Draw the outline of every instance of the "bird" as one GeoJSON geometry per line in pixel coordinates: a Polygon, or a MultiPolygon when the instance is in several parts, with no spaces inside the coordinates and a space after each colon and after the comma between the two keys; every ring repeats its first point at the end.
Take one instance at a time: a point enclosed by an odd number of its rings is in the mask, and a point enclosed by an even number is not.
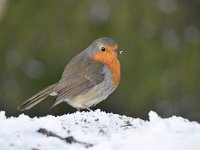
{"type": "Polygon", "coordinates": [[[100,102],[104,100],[116,89],[119,84],[120,80],[120,62],[117,55],[122,53],[114,39],[110,37],[103,37],[96,40],[84,50],[77,55],[69,61],[64,70],[60,80],[58,82],[51,85],[42,90],[28,99],[16,108],[20,111],[28,110],[34,106],[42,101],[49,96],[53,96],[55,97],[52,104],[50,108],[55,106],[62,102],[66,102],[73,107],[79,111],[83,109],[91,110],[90,107],[94,106],[100,102]]]}

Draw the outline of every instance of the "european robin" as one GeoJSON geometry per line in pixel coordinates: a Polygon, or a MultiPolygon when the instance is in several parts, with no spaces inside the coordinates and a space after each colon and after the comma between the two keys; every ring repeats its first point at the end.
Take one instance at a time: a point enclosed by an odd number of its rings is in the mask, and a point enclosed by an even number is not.
{"type": "Polygon", "coordinates": [[[23,111],[31,108],[43,100],[48,96],[55,96],[55,98],[52,107],[53,107],[60,103],[64,101],[70,105],[78,110],[83,109],[88,109],[93,106],[104,100],[115,90],[118,85],[120,81],[120,63],[118,59],[118,54],[121,54],[122,51],[118,49],[117,43],[111,38],[107,37],[103,37],[96,40],[87,48],[80,53],[71,60],[66,66],[62,75],[61,79],[56,83],[47,87],[27,100],[18,107],[18,110],[23,111]]]}

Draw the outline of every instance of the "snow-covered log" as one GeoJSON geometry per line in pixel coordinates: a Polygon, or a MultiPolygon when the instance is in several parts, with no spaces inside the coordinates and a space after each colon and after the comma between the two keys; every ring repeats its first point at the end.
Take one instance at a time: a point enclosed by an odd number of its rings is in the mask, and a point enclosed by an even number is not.
{"type": "Polygon", "coordinates": [[[151,111],[149,114],[149,120],[143,120],[136,118],[121,116],[117,114],[103,112],[99,110],[86,112],[78,112],[61,116],[48,116],[37,118],[31,118],[23,114],[18,117],[6,117],[5,112],[0,112],[0,150],[53,150],[57,149],[60,150],[83,150],[87,149],[96,150],[200,150],[200,124],[196,122],[192,122],[182,118],[174,116],[169,118],[161,118],[156,113],[151,111]]]}

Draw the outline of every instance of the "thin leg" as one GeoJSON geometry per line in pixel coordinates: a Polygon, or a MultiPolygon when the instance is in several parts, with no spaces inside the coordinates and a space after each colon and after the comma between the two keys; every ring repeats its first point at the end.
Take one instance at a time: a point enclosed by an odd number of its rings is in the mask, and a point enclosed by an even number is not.
{"type": "Polygon", "coordinates": [[[77,108],[77,112],[80,112],[80,108],[77,108]]]}
{"type": "Polygon", "coordinates": [[[87,111],[91,111],[93,110],[88,107],[89,106],[84,105],[85,109],[89,110],[87,111]]]}

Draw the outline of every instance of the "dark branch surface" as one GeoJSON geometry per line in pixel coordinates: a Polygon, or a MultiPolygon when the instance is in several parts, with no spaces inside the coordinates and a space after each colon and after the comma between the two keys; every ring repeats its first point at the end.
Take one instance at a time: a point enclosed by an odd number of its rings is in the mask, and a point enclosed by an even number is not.
{"type": "Polygon", "coordinates": [[[62,137],[52,132],[47,130],[48,129],[41,128],[36,131],[40,133],[41,133],[47,136],[48,137],[54,137],[59,138],[59,139],[64,141],[69,144],[76,143],[84,145],[86,148],[91,147],[94,145],[89,143],[79,141],[77,140],[72,136],[68,136],[65,138],[62,137]]]}

